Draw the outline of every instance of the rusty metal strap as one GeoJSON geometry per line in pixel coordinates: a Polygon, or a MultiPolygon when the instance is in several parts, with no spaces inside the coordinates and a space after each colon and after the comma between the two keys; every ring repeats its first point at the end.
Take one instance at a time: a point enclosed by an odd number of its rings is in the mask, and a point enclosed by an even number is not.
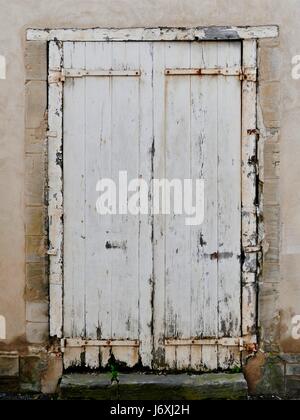
{"type": "Polygon", "coordinates": [[[226,67],[220,68],[222,67],[210,68],[188,68],[166,69],[165,72],[166,76],[223,76],[235,76],[240,78],[240,80],[257,81],[257,67],[249,68],[251,67],[244,67],[236,66],[234,67],[226,67]]]}
{"type": "Polygon", "coordinates": [[[213,339],[166,339],[165,342],[165,346],[191,346],[189,345],[198,346],[215,346],[215,345],[232,347],[239,346],[241,342],[242,338],[225,338],[217,339],[211,338],[213,339]]]}
{"type": "Polygon", "coordinates": [[[62,342],[62,346],[65,347],[74,348],[89,347],[139,347],[140,345],[140,341],[138,340],[93,340],[71,339],[63,339],[62,342]]]}
{"type": "Polygon", "coordinates": [[[141,76],[141,70],[95,70],[73,69],[63,69],[60,71],[49,71],[48,84],[55,83],[59,83],[63,82],[68,78],[72,78],[95,77],[134,77],[141,76]]]}
{"type": "Polygon", "coordinates": [[[72,69],[65,69],[63,70],[64,76],[65,78],[69,77],[71,78],[92,77],[109,77],[113,76],[120,77],[134,77],[142,75],[140,70],[94,70],[72,69]]]}
{"type": "Polygon", "coordinates": [[[246,349],[254,347],[257,342],[255,337],[238,337],[234,338],[227,338],[205,339],[165,339],[165,346],[168,347],[173,346],[177,347],[184,346],[210,346],[233,347],[239,347],[241,351],[246,349]]]}

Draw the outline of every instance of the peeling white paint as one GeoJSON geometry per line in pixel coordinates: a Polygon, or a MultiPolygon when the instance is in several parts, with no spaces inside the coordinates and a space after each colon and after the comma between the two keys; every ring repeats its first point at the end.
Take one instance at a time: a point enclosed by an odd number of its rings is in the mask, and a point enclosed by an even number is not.
{"type": "MultiPolygon", "coordinates": [[[[50,259],[49,288],[50,286],[50,335],[62,338],[62,303],[63,295],[62,284],[63,280],[62,275],[62,244],[63,224],[62,220],[63,212],[62,177],[62,169],[61,165],[62,153],[62,99],[63,89],[61,80],[49,85],[49,115],[48,120],[49,132],[56,133],[56,137],[51,138],[48,143],[48,176],[49,180],[48,191],[48,196],[49,204],[48,208],[49,224],[49,238],[51,254],[50,259]]],[[[49,72],[61,69],[62,53],[61,45],[51,41],[49,49],[49,72]]]]}
{"type": "MultiPolygon", "coordinates": [[[[256,311],[256,301],[257,295],[256,291],[257,259],[257,255],[259,251],[257,229],[257,209],[255,204],[257,191],[257,168],[256,164],[257,154],[257,86],[255,80],[245,80],[242,85],[242,244],[244,252],[242,300],[242,331],[244,336],[255,334],[257,316],[256,311]]],[[[247,67],[256,67],[257,63],[257,42],[254,40],[247,40],[243,42],[243,64],[247,67]]]]}
{"type": "Polygon", "coordinates": [[[85,42],[92,41],[172,41],[233,40],[271,38],[279,36],[279,28],[275,26],[234,27],[218,27],[212,26],[210,27],[182,28],[143,28],[121,29],[103,29],[99,28],[91,29],[56,29],[50,30],[28,29],[27,34],[27,40],[32,41],[52,41],[56,40],[63,41],[81,41],[85,42]]]}

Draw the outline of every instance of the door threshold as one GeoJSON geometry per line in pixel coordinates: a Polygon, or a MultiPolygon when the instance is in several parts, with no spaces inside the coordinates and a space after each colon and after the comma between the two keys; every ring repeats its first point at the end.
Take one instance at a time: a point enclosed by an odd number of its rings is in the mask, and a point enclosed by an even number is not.
{"type": "Polygon", "coordinates": [[[247,383],[242,373],[235,374],[217,373],[198,375],[179,374],[161,375],[137,373],[122,374],[118,375],[118,382],[111,383],[111,375],[108,373],[71,373],[63,376],[60,386],[60,399],[99,400],[210,400],[242,400],[247,398],[248,392],[247,383]]]}

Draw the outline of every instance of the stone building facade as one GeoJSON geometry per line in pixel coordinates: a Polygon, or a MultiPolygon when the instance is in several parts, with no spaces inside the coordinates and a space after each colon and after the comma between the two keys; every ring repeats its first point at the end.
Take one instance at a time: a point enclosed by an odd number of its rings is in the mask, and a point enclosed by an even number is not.
{"type": "Polygon", "coordinates": [[[0,313],[6,320],[6,339],[0,340],[0,389],[16,391],[54,393],[63,371],[59,343],[49,338],[49,326],[47,206],[46,196],[47,172],[46,134],[47,130],[47,42],[26,41],[27,28],[92,28],[238,26],[279,25],[279,38],[259,40],[259,60],[258,107],[260,136],[258,157],[260,202],[260,238],[262,246],[261,267],[258,296],[259,332],[259,348],[257,353],[248,358],[244,369],[250,392],[254,394],[273,394],[294,396],[300,393],[300,341],[295,334],[300,307],[300,192],[300,167],[298,162],[300,122],[300,78],[293,77],[293,61],[300,52],[300,6],[298,0],[283,2],[276,0],[245,0],[238,2],[231,0],[138,0],[78,0],[28,1],[14,0],[10,2],[0,0],[0,54],[6,58],[6,79],[0,80],[0,190],[1,194],[0,217],[0,313]]]}

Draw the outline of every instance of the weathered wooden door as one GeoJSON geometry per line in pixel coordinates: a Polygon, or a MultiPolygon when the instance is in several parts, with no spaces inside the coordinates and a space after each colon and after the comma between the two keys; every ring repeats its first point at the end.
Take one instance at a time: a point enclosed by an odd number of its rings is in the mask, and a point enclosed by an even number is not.
{"type": "MultiPolygon", "coordinates": [[[[92,368],[106,366],[111,355],[131,367],[138,364],[157,369],[227,369],[240,364],[239,338],[241,334],[241,67],[241,43],[235,42],[65,42],[63,48],[64,83],[63,136],[64,230],[64,309],[65,367],[81,363],[84,352],[86,365],[92,368]],[[127,172],[128,183],[133,179],[144,179],[150,186],[152,179],[204,179],[204,223],[188,227],[185,214],[130,214],[120,207],[115,215],[99,215],[95,206],[100,193],[96,189],[99,180],[107,178],[119,182],[120,171],[127,172]]],[[[149,204],[154,200],[150,189],[149,204]]]]}

